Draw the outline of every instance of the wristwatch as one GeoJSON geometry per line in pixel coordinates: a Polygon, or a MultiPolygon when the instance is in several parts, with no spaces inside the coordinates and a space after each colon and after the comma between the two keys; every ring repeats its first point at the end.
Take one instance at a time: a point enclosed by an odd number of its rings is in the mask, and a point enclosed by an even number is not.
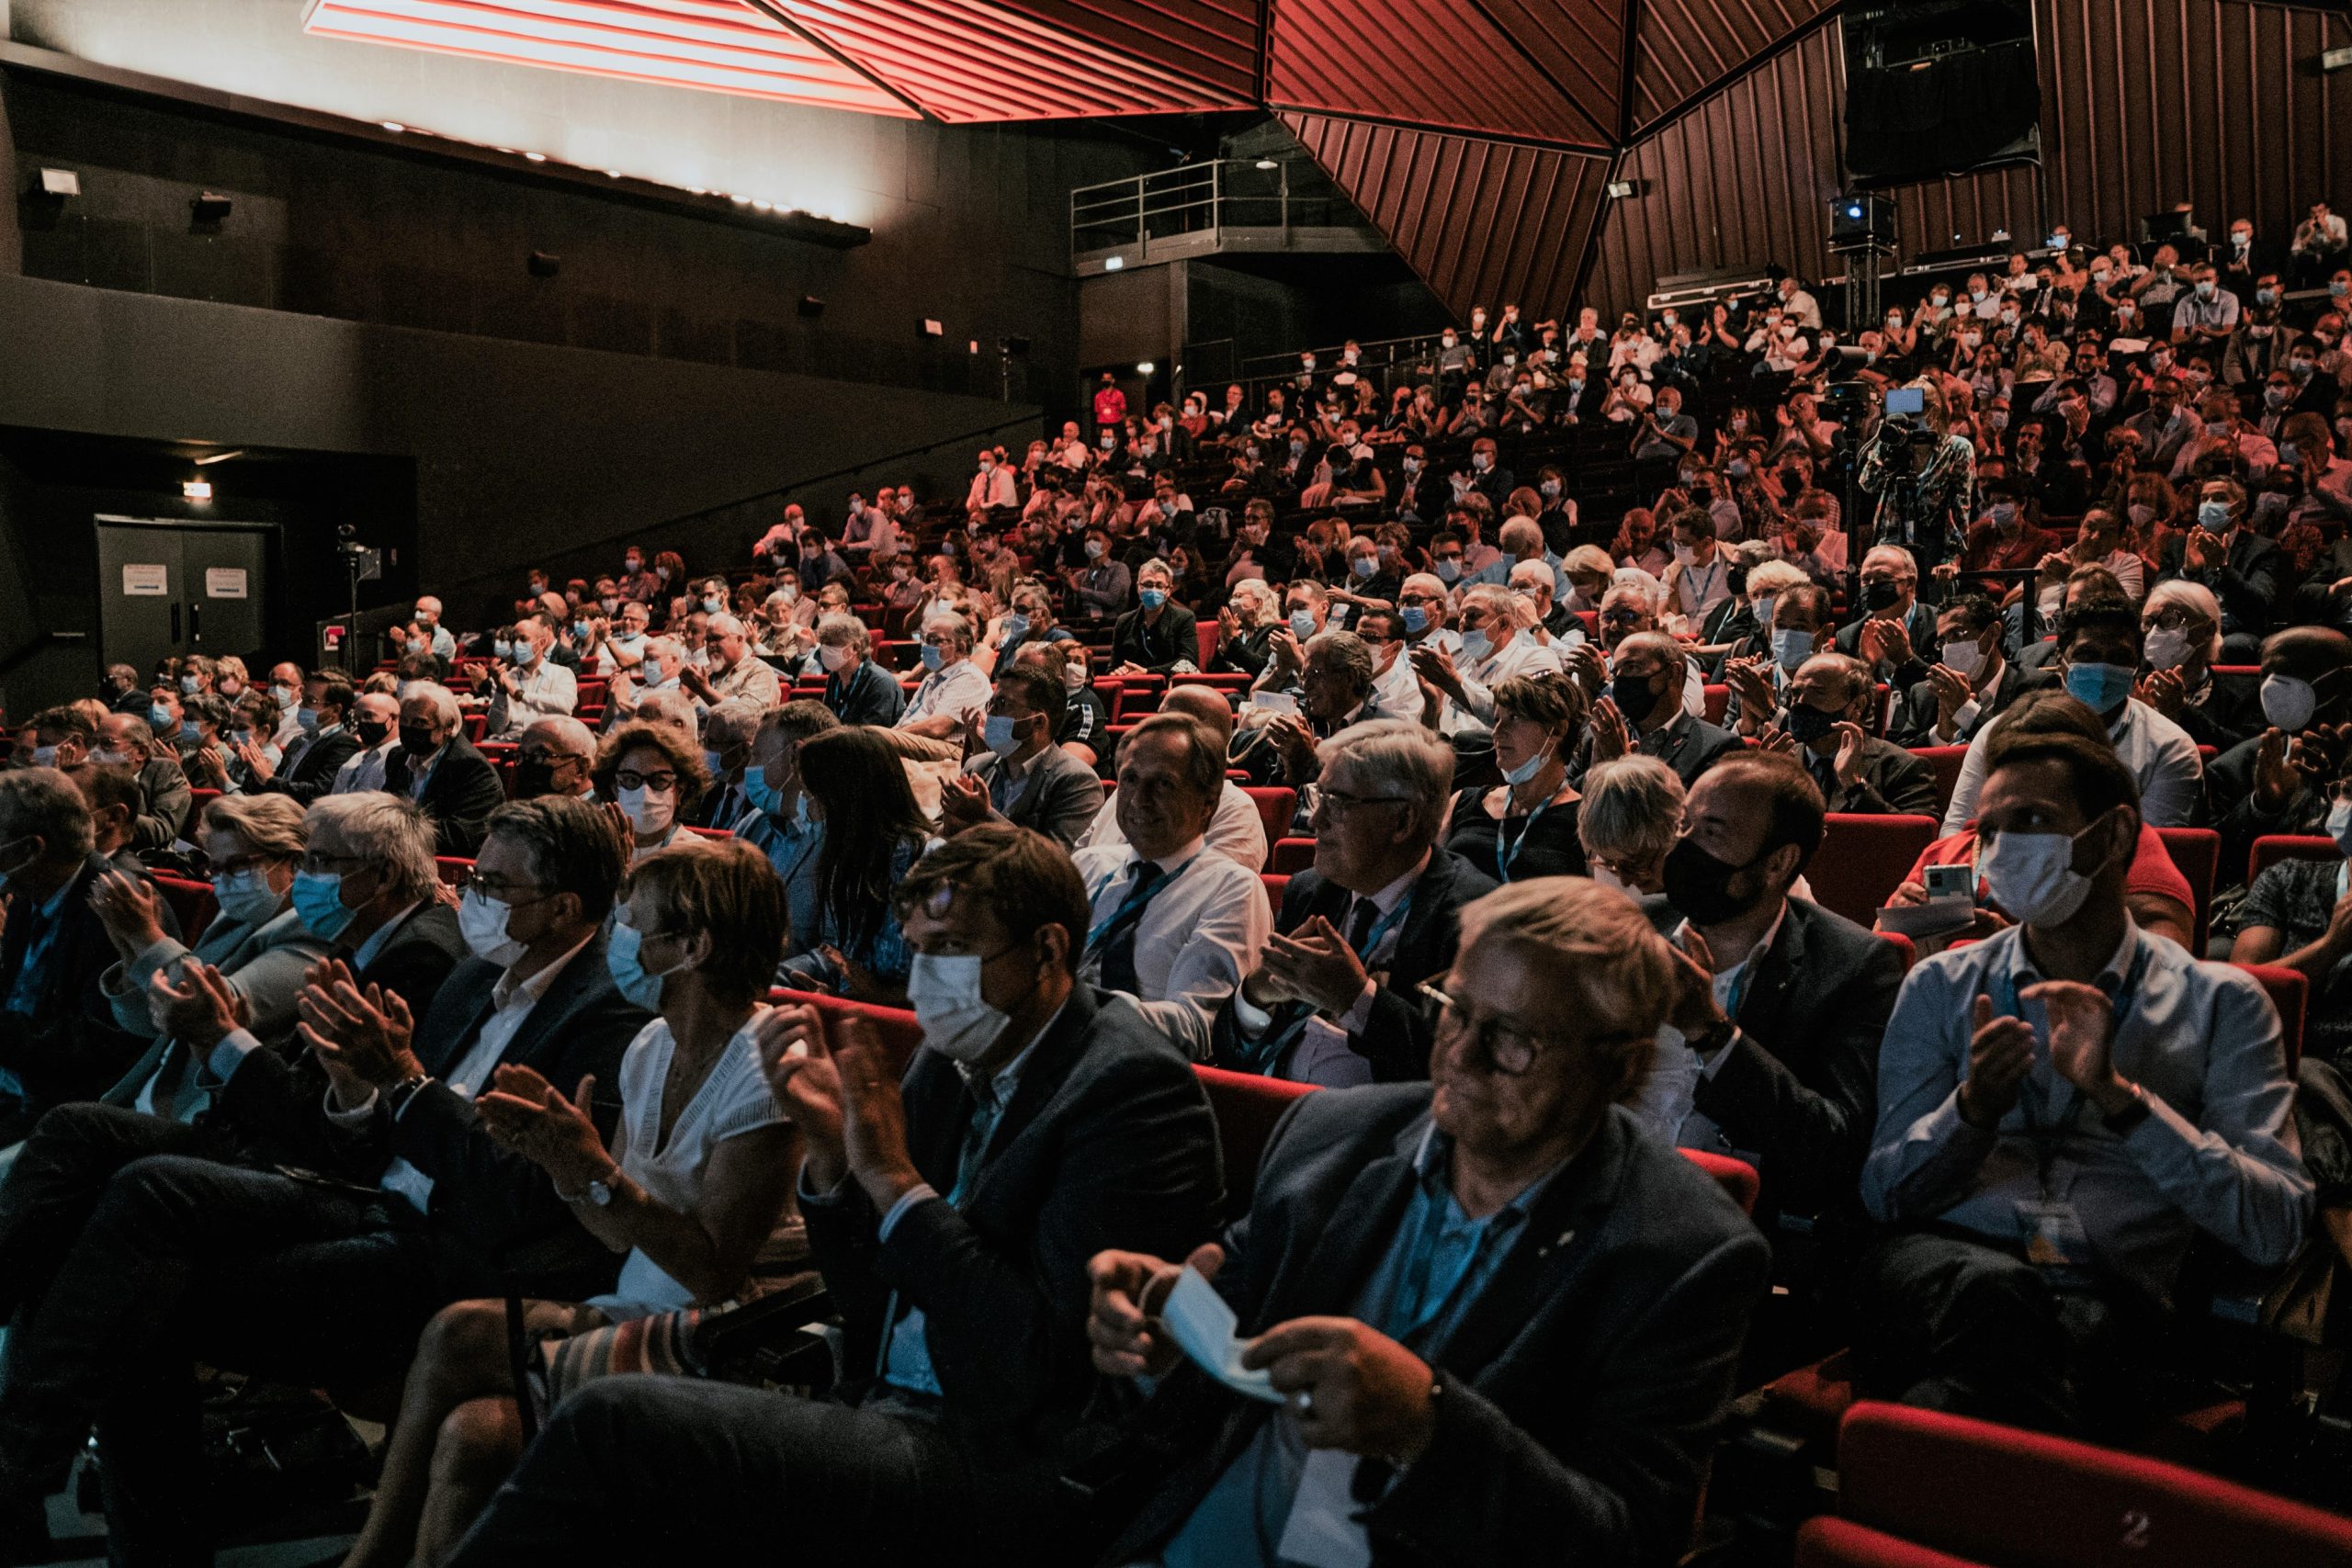
{"type": "Polygon", "coordinates": [[[619,1169],[616,1165],[607,1168],[604,1176],[591,1179],[579,1193],[564,1193],[558,1188],[558,1195],[568,1204],[575,1206],[587,1205],[600,1208],[608,1207],[612,1201],[619,1169]]]}
{"type": "Polygon", "coordinates": [[[415,1093],[434,1080],[427,1075],[421,1074],[403,1079],[384,1092],[385,1104],[392,1116],[397,1118],[415,1093]]]}

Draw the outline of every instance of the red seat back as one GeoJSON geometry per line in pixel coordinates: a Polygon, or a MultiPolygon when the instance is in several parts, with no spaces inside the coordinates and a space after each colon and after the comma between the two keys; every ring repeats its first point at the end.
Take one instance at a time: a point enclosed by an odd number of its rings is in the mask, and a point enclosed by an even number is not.
{"type": "Polygon", "coordinates": [[[435,856],[435,864],[438,880],[447,886],[462,888],[470,879],[475,863],[471,858],[447,856],[435,856]]]}
{"type": "Polygon", "coordinates": [[[2160,828],[2155,830],[2177,868],[2192,888],[2192,951],[2201,958],[2206,953],[2212,890],[2218,869],[2221,846],[2220,835],[2215,829],[2193,828],[2160,828]]]}
{"type": "Polygon", "coordinates": [[[1727,711],[1729,690],[1727,684],[1710,684],[1702,686],[1703,708],[1702,716],[1708,724],[1721,726],[1727,711]]]}
{"type": "Polygon", "coordinates": [[[1200,669],[1205,671],[1214,658],[1218,645],[1219,626],[1215,619],[1196,622],[1196,632],[1198,653],[1196,663],[1200,669]]]}
{"type": "Polygon", "coordinates": [[[1276,786],[1244,786],[1243,793],[1249,796],[1257,808],[1270,846],[1282,840],[1289,830],[1296,805],[1297,790],[1289,787],[1276,786]]]}
{"type": "Polygon", "coordinates": [[[1831,1516],[1818,1516],[1803,1524],[1796,1538],[1795,1568],[1991,1568],[1987,1564],[1934,1551],[1831,1516]]]}
{"type": "Polygon", "coordinates": [[[1939,835],[1937,818],[1909,815],[1831,813],[1826,816],[1823,841],[1805,871],[1817,904],[1868,928],[1923,851],[1939,835]]]}
{"type": "Polygon", "coordinates": [[[1940,1551],[2018,1568],[2210,1568],[2227,1563],[2352,1564],[2352,1519],[2158,1461],[1946,1414],[1864,1401],[1849,1411],[1838,1433],[1839,1512],[1854,1522],[1940,1551]]]}
{"type": "Polygon", "coordinates": [[[912,1010],[885,1007],[837,998],[828,993],[774,987],[768,995],[769,1003],[810,1005],[833,1018],[859,1018],[872,1024],[889,1055],[895,1072],[902,1073],[923,1040],[920,1025],[912,1010]]]}
{"type": "Polygon", "coordinates": [[[2256,839],[2251,846],[2246,878],[2249,885],[2271,865],[2289,859],[2339,860],[2344,854],[2333,839],[2324,836],[2301,835],[2266,835],[2256,839]]]}
{"type": "Polygon", "coordinates": [[[220,789],[197,786],[190,789],[192,801],[186,837],[192,842],[196,841],[197,836],[201,830],[205,811],[212,801],[220,798],[222,793],[220,789]]]}
{"type": "Polygon", "coordinates": [[[1939,809],[1948,809],[1955,790],[1968,748],[1964,745],[1913,748],[1913,753],[1927,762],[1932,772],[1939,809]]]}
{"type": "Polygon", "coordinates": [[[158,873],[153,878],[157,890],[178,921],[183,940],[192,946],[198,936],[208,927],[218,911],[217,897],[210,883],[158,873]]]}
{"type": "Polygon", "coordinates": [[[2299,1065],[2308,1004],[2309,981],[2301,972],[2274,964],[2235,964],[2237,967],[2259,980],[2269,997],[2280,1021],[2288,1074],[2291,1078],[2299,1065]]]}
{"type": "Polygon", "coordinates": [[[1281,908],[1289,875],[1265,873],[1260,877],[1268,897],[1271,909],[1278,915],[1281,908]]]}
{"type": "Polygon", "coordinates": [[[1267,871],[1287,876],[1313,868],[1316,841],[1310,838],[1281,838],[1272,843],[1267,871]]]}
{"type": "Polygon", "coordinates": [[[1238,1213],[1247,1209],[1263,1151],[1276,1122],[1295,1100],[1317,1087],[1197,1065],[1193,1068],[1209,1101],[1216,1123],[1229,1213],[1238,1213]]]}
{"type": "Polygon", "coordinates": [[[1751,1214],[1759,1188],[1759,1176],[1755,1168],[1741,1160],[1697,1149],[1685,1148],[1681,1151],[1689,1160],[1714,1179],[1746,1213],[1751,1214]]]}
{"type": "Polygon", "coordinates": [[[1917,949],[1911,938],[1901,933],[1883,931],[1873,933],[1897,948],[1901,955],[1904,969],[1906,974],[1917,960],[1917,949]]]}
{"type": "Polygon", "coordinates": [[[684,830],[700,838],[718,840],[731,840],[734,836],[731,829],[686,826],[684,830]]]}

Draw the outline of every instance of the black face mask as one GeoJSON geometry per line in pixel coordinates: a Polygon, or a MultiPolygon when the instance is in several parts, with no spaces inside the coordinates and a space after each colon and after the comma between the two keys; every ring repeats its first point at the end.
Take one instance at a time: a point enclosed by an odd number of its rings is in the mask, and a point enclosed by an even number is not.
{"type": "Polygon", "coordinates": [[[402,724],[400,728],[400,742],[401,750],[413,759],[421,760],[430,755],[435,749],[431,730],[425,727],[402,724]]]}
{"type": "Polygon", "coordinates": [[[359,718],[355,725],[355,732],[366,748],[372,749],[381,743],[390,730],[390,727],[387,722],[378,719],[359,718]]]}
{"type": "Polygon", "coordinates": [[[1899,585],[1889,579],[1863,581],[1861,592],[1864,608],[1873,612],[1885,610],[1894,606],[1900,595],[1899,585]]]}
{"type": "Polygon", "coordinates": [[[1733,892],[1732,884],[1754,864],[1730,865],[1702,848],[1694,840],[1686,837],[1679,840],[1666,857],[1662,868],[1663,889],[1672,907],[1699,927],[1723,924],[1750,910],[1760,897],[1760,889],[1742,894],[1733,892]]]}
{"type": "Polygon", "coordinates": [[[1800,700],[1790,703],[1783,717],[1781,728],[1801,745],[1807,745],[1827,734],[1838,721],[1838,715],[1818,709],[1800,700]]]}
{"type": "Polygon", "coordinates": [[[514,772],[515,798],[532,798],[550,794],[553,789],[554,765],[543,761],[517,761],[514,772]]]}
{"type": "Polygon", "coordinates": [[[1651,688],[1652,676],[1620,674],[1612,679],[1610,694],[1612,702],[1629,726],[1638,726],[1653,712],[1659,699],[1659,694],[1651,688]]]}

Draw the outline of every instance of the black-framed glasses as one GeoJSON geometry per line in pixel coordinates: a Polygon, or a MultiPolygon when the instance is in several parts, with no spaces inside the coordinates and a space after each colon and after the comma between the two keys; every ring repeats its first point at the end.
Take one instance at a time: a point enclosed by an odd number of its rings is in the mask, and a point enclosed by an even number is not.
{"type": "Polygon", "coordinates": [[[673,772],[668,771],[648,773],[631,770],[621,770],[615,774],[615,784],[621,789],[648,789],[657,792],[667,792],[675,788],[679,776],[673,772]]]}
{"type": "Polygon", "coordinates": [[[368,857],[346,854],[334,854],[316,850],[307,850],[299,862],[300,869],[306,872],[341,874],[349,868],[364,868],[379,863],[368,857]]]}
{"type": "Polygon", "coordinates": [[[467,889],[513,908],[518,908],[553,895],[542,885],[487,877],[478,874],[469,878],[467,889]],[[518,893],[537,897],[515,897],[518,893]]]}

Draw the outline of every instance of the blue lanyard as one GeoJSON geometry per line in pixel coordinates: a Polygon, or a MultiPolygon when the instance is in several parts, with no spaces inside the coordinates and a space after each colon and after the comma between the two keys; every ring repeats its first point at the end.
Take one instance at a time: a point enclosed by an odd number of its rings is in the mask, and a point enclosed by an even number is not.
{"type": "Polygon", "coordinates": [[[1547,798],[1529,813],[1521,830],[1505,850],[1503,829],[1509,819],[1508,816],[1497,823],[1497,855],[1498,880],[1508,885],[1511,879],[1511,869],[1523,849],[1535,825],[1554,802],[1547,798]]]}
{"type": "Polygon", "coordinates": [[[1367,933],[1363,946],[1359,949],[1351,947],[1361,961],[1369,965],[1372,953],[1377,952],[1385,936],[1405,918],[1411,907],[1412,895],[1410,889],[1396,905],[1376,921],[1367,933]]]}
{"type": "MultiPolygon", "coordinates": [[[[2041,1094],[2037,1084],[2031,1096],[2020,1094],[2019,1106],[2026,1119],[2028,1134],[2035,1144],[2040,1187],[2045,1200],[2052,1197],[2052,1178],[2059,1144],[2077,1115],[2083,1098],[2080,1090],[2070,1084],[2064,1107],[2045,1125],[2035,1113],[2032,1103],[2041,1094]]],[[[2149,965],[2150,945],[2141,937],[2120,987],[2113,998],[2109,1033],[2110,1053],[2136,1003],[2140,985],[2149,965]]],[[[2002,976],[2007,1016],[2024,1019],[2014,958],[2002,976]]],[[[2021,927],[2018,941],[2020,953],[2024,938],[2021,927]]]]}

